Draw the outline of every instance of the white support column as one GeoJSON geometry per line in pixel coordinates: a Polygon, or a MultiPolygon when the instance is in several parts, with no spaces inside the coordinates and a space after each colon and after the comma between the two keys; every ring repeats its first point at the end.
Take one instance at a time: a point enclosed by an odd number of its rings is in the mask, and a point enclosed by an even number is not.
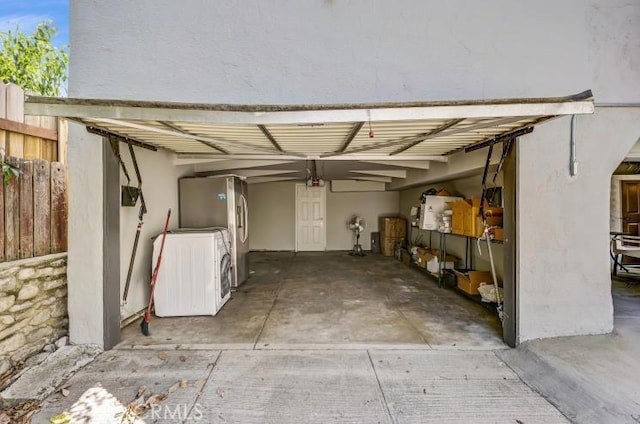
{"type": "Polygon", "coordinates": [[[72,344],[93,343],[104,346],[103,270],[103,229],[104,225],[103,210],[103,151],[100,137],[87,133],[83,127],[71,122],[69,126],[68,154],[69,186],[68,262],[68,302],[70,337],[72,344]]]}

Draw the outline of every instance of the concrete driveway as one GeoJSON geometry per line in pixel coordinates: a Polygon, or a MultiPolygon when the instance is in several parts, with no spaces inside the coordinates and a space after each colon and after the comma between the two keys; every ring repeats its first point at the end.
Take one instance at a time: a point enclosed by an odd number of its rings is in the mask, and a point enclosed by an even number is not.
{"type": "MultiPolygon", "coordinates": [[[[125,406],[133,401],[141,386],[146,386],[146,393],[165,394],[169,395],[140,417],[147,422],[257,423],[323,423],[334,422],[357,423],[424,423],[463,422],[486,423],[563,423],[567,421],[561,413],[541,396],[526,385],[493,351],[397,350],[391,348],[382,350],[257,350],[191,351],[115,350],[104,353],[68,381],[68,397],[58,393],[49,397],[32,422],[47,423],[50,417],[71,408],[84,392],[99,384],[125,406]]],[[[121,422],[112,411],[97,417],[101,401],[85,402],[80,409],[85,416],[94,414],[92,422],[121,422]]]]}

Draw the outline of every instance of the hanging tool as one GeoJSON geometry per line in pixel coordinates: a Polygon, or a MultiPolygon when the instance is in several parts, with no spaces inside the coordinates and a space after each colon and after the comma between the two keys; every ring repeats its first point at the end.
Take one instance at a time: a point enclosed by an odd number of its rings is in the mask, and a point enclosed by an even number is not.
{"type": "Polygon", "coordinates": [[[128,144],[129,150],[138,182],[137,191],[139,195],[141,203],[138,216],[139,220],[137,227],[133,246],[129,264],[123,296],[123,302],[126,303],[132,275],[133,268],[135,261],[139,239],[143,223],[143,218],[147,211],[146,204],[142,190],[142,180],[134,150],[132,144],[128,144]]]}
{"type": "MultiPolygon", "coordinates": [[[[108,137],[111,148],[118,161],[121,168],[127,180],[127,184],[122,186],[121,195],[121,206],[126,206],[130,207],[135,205],[140,194],[140,187],[134,187],[130,185],[131,179],[125,164],[120,154],[119,139],[112,136],[108,137]]],[[[130,149],[131,145],[129,145],[130,149]]]]}
{"type": "Polygon", "coordinates": [[[146,308],[143,319],[141,323],[141,331],[144,336],[150,336],[150,331],[149,326],[151,319],[151,311],[153,303],[153,298],[157,280],[158,273],[160,268],[165,241],[170,219],[171,209],[169,209],[167,215],[165,224],[162,235],[160,251],[159,252],[155,267],[152,274],[150,288],[150,294],[147,308],[146,308]]]}
{"type": "MultiPolygon", "coordinates": [[[[504,313],[502,300],[499,294],[499,288],[493,255],[490,236],[485,207],[484,207],[488,189],[487,182],[494,145],[499,140],[493,139],[488,144],[488,151],[482,178],[482,192],[480,204],[480,213],[484,228],[483,235],[487,243],[489,258],[497,305],[496,307],[500,321],[504,327],[504,313]]],[[[510,152],[515,141],[516,135],[514,135],[503,143],[501,157],[493,175],[492,182],[494,186],[498,175],[502,168],[504,161],[510,152]]]]}
{"type": "Polygon", "coordinates": [[[135,170],[138,183],[137,187],[130,186],[131,180],[129,173],[120,153],[119,143],[120,139],[114,136],[107,136],[112,150],[117,159],[122,170],[127,180],[127,185],[121,186],[121,206],[135,206],[139,197],[141,200],[141,205],[138,216],[140,221],[137,226],[136,233],[128,270],[123,296],[123,303],[126,304],[138,244],[139,238],[143,223],[143,217],[147,210],[141,188],[142,182],[134,151],[132,145],[128,143],[129,150],[135,170]]]}

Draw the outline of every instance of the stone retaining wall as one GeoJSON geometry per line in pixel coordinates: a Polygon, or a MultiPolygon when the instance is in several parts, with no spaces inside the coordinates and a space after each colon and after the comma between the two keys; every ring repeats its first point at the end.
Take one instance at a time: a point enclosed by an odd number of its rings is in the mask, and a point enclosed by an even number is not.
{"type": "Polygon", "coordinates": [[[67,294],[67,278],[66,273],[67,253],[62,253],[0,264],[0,381],[17,364],[41,350],[53,341],[68,333],[67,294]]]}

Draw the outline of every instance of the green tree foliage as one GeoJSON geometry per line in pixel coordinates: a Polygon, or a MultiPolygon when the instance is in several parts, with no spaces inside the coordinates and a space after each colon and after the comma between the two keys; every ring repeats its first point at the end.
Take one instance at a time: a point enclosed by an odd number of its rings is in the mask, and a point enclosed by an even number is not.
{"type": "Polygon", "coordinates": [[[26,35],[16,28],[15,32],[0,32],[0,79],[6,83],[13,83],[28,91],[32,91],[45,96],[59,96],[61,88],[67,79],[68,47],[64,46],[60,49],[53,46],[51,42],[57,31],[52,22],[41,22],[32,35],[26,35]]]}

